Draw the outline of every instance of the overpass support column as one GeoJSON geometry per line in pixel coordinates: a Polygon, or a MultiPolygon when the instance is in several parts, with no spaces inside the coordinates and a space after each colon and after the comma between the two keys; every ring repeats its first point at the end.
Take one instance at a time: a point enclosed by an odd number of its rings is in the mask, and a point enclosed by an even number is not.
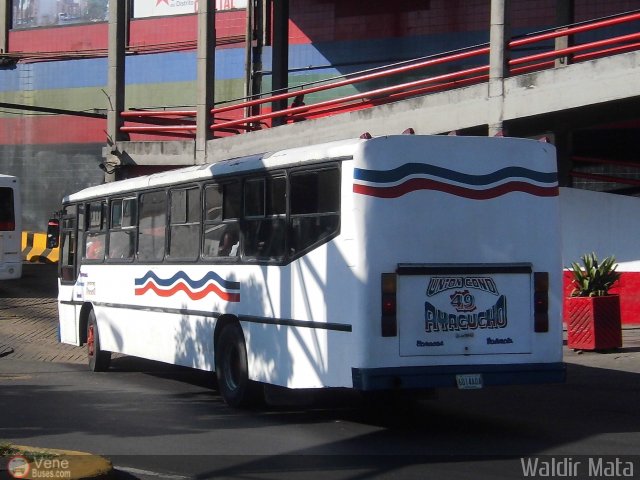
{"type": "MultiPolygon", "coordinates": [[[[288,55],[288,42],[289,0],[273,0],[273,12],[274,17],[273,26],[273,46],[272,50],[273,60],[272,90],[277,92],[281,89],[283,93],[288,87],[288,70],[289,66],[288,55]]],[[[284,99],[272,103],[272,111],[280,111],[287,108],[287,103],[284,99]]],[[[281,125],[285,123],[284,117],[278,117],[273,119],[273,126],[281,125]]]]}
{"type": "MultiPolygon", "coordinates": [[[[557,26],[562,26],[574,23],[575,19],[575,0],[556,0],[556,22],[557,26]]],[[[564,36],[566,37],[559,37],[555,39],[555,49],[558,50],[567,48],[573,46],[573,41],[572,37],[564,36]]],[[[555,67],[564,67],[571,63],[571,56],[569,55],[564,57],[560,57],[555,60],[555,67]]]]}
{"type": "Polygon", "coordinates": [[[128,139],[128,135],[121,132],[120,128],[123,124],[121,113],[125,107],[125,56],[128,13],[126,5],[129,2],[111,2],[109,10],[108,43],[108,80],[107,133],[108,141],[111,151],[105,155],[105,162],[101,165],[105,173],[105,182],[116,180],[115,169],[121,165],[117,142],[128,139]]]}
{"type": "Polygon", "coordinates": [[[503,134],[504,90],[504,78],[508,71],[508,56],[507,47],[509,40],[509,21],[508,6],[509,0],[491,0],[490,51],[490,65],[488,89],[488,128],[489,136],[493,136],[503,134]]]}
{"type": "MultiPolygon", "coordinates": [[[[270,0],[250,0],[247,5],[247,24],[246,95],[251,100],[260,98],[262,92],[263,72],[263,54],[264,46],[270,44],[271,38],[270,39],[271,31],[270,25],[271,17],[271,5],[270,0]]],[[[248,108],[246,114],[248,116],[260,115],[261,109],[261,105],[255,105],[248,108]]]]}
{"type": "Polygon", "coordinates": [[[210,127],[213,121],[211,110],[214,106],[215,78],[215,51],[216,41],[215,18],[215,2],[206,0],[198,3],[198,37],[197,42],[196,119],[195,164],[203,164],[207,162],[207,142],[213,138],[212,131],[210,127]]]}
{"type": "Polygon", "coordinates": [[[8,52],[8,32],[10,27],[9,23],[11,16],[9,10],[12,6],[11,2],[5,1],[0,3],[0,54],[8,52]]]}
{"type": "MultiPolygon", "coordinates": [[[[573,149],[573,133],[566,128],[554,133],[557,156],[558,179],[560,187],[570,187],[572,183],[572,179],[570,173],[573,167],[572,157],[573,149]]],[[[556,25],[559,26],[569,25],[575,22],[575,0],[556,0],[556,25]]],[[[570,47],[574,44],[572,37],[564,36],[555,39],[555,49],[558,50],[570,47]]],[[[567,56],[556,58],[555,63],[556,68],[565,67],[571,63],[571,54],[567,56]]]]}

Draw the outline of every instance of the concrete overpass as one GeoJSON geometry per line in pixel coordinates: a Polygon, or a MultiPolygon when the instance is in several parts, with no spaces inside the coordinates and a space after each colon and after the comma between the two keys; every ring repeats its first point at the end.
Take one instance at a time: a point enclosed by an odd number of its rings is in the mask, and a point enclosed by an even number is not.
{"type": "MultiPolygon", "coordinates": [[[[211,162],[256,153],[360,136],[365,131],[375,136],[400,133],[411,126],[417,134],[437,134],[455,131],[473,131],[486,134],[486,129],[492,118],[502,117],[507,135],[526,136],[555,132],[559,129],[588,126],[590,122],[620,120],[637,114],[640,101],[640,52],[636,51],[503,79],[502,95],[489,96],[489,83],[485,83],[409,99],[363,110],[216,139],[208,141],[206,162],[211,162]]],[[[117,142],[117,150],[123,162],[141,165],[192,165],[196,162],[195,141],[117,142]]]]}

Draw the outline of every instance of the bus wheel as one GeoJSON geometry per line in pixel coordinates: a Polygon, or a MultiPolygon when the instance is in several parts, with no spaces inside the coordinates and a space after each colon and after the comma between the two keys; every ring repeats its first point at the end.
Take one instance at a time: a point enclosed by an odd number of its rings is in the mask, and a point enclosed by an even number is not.
{"type": "Polygon", "coordinates": [[[105,371],[109,368],[111,357],[111,352],[101,350],[95,314],[93,310],[90,311],[87,324],[87,337],[86,335],[87,352],[89,369],[94,372],[105,371]]]}
{"type": "Polygon", "coordinates": [[[233,323],[224,326],[215,346],[215,365],[219,391],[225,402],[232,407],[241,407],[249,405],[253,401],[252,394],[253,386],[248,377],[247,351],[242,330],[239,324],[233,323]]]}

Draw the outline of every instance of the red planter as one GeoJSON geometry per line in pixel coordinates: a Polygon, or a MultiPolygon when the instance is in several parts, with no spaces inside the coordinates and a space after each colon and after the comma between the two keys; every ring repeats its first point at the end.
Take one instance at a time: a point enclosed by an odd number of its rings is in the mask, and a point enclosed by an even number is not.
{"type": "Polygon", "coordinates": [[[574,297],[568,298],[566,303],[568,316],[567,324],[568,334],[567,344],[569,348],[584,350],[602,350],[622,347],[622,339],[620,309],[620,303],[618,294],[600,297],[574,297]]]}

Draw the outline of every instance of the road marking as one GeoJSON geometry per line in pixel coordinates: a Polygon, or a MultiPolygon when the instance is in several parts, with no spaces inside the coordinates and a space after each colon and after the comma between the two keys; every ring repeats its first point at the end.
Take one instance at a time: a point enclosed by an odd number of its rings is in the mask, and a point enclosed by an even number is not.
{"type": "Polygon", "coordinates": [[[159,477],[164,479],[173,480],[178,480],[189,479],[190,477],[183,476],[179,475],[172,475],[164,473],[155,472],[138,469],[130,467],[114,466],[114,469],[120,471],[134,475],[144,475],[154,477],[159,477]]]}
{"type": "Polygon", "coordinates": [[[33,377],[30,375],[22,375],[16,374],[18,375],[12,374],[0,374],[0,380],[25,380],[30,379],[33,377]]]}

